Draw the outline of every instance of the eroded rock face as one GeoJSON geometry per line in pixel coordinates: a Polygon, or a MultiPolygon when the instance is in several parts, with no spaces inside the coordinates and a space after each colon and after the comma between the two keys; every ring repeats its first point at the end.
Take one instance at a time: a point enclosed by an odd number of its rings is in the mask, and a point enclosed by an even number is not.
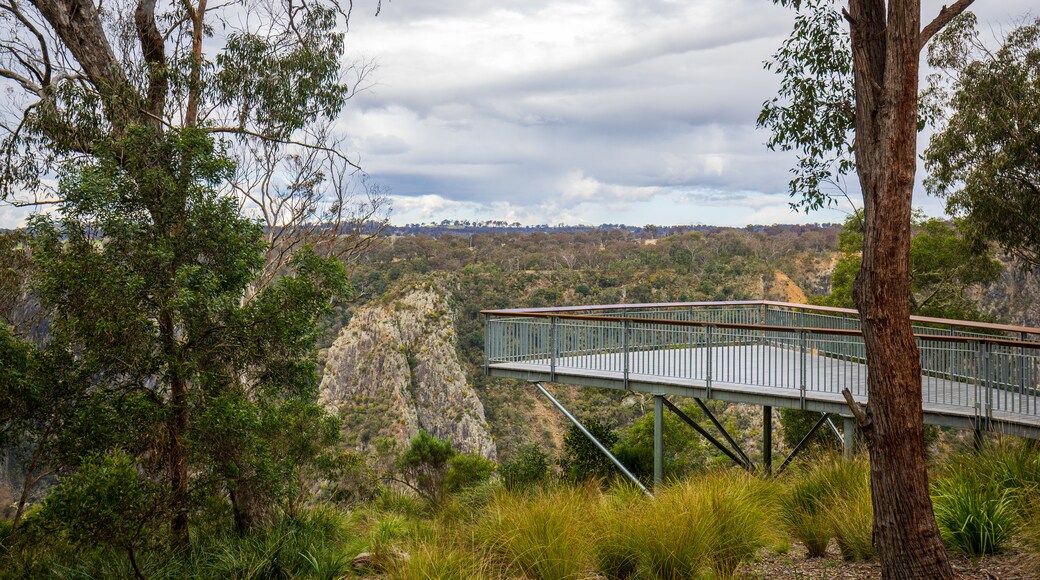
{"type": "Polygon", "coordinates": [[[457,450],[496,460],[496,449],[485,419],[483,406],[472,386],[468,384],[457,357],[453,317],[443,292],[430,287],[418,287],[384,303],[367,305],[356,313],[329,350],[320,392],[322,402],[343,418],[345,437],[363,451],[389,441],[396,441],[398,450],[404,448],[408,440],[422,429],[441,439],[450,439],[457,450]]]}

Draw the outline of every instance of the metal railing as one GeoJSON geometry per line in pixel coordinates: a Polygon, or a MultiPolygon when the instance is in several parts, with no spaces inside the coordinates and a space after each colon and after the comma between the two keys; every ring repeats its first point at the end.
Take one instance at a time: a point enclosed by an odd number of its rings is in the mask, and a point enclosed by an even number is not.
{"type": "MultiPolygon", "coordinates": [[[[762,301],[746,302],[629,305],[485,311],[485,364],[524,363],[546,367],[552,381],[559,371],[618,374],[626,384],[635,376],[704,382],[710,394],[713,384],[723,383],[796,390],[801,400],[818,393],[840,394],[846,387],[857,397],[868,397],[866,355],[857,312],[851,310],[762,301]]],[[[987,421],[997,413],[1040,417],[1040,329],[950,320],[914,317],[912,321],[921,358],[923,403],[943,407],[987,421]]]]}

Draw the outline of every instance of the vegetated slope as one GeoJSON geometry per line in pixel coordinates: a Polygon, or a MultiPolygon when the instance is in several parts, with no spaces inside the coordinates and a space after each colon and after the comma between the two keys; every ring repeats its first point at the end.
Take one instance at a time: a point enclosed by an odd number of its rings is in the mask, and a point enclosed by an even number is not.
{"type": "MultiPolygon", "coordinates": [[[[483,321],[479,312],[485,309],[585,304],[764,299],[799,302],[806,295],[826,292],[837,240],[837,226],[777,226],[772,229],[724,229],[683,234],[650,241],[628,231],[606,231],[430,237],[418,236],[387,239],[355,265],[355,278],[364,299],[338,311],[325,328],[326,345],[348,321],[362,325],[340,334],[340,341],[350,341],[349,334],[374,325],[366,303],[377,302],[384,318],[393,313],[395,300],[416,285],[435,289],[446,299],[457,338],[456,354],[467,385],[472,384],[481,402],[500,457],[508,459],[521,445],[533,442],[551,450],[557,450],[566,421],[553,409],[546,407],[531,387],[520,381],[493,379],[483,376],[483,321]]],[[[622,428],[651,409],[648,398],[601,389],[556,386],[556,394],[578,416],[593,416],[622,428]]],[[[334,347],[327,351],[326,385],[345,382],[329,373],[343,374],[350,364],[365,369],[358,375],[373,374],[377,360],[384,365],[381,391],[365,388],[370,402],[349,404],[402,407],[401,401],[387,403],[372,399],[380,392],[390,397],[404,397],[410,369],[405,354],[382,353],[369,361],[344,356],[334,347]]],[[[722,421],[753,450],[762,431],[760,410],[718,405],[722,421]]],[[[413,430],[408,418],[396,426],[380,424],[377,411],[360,423],[346,414],[346,433],[362,446],[393,432],[397,440],[413,430]]],[[[410,352],[413,361],[422,363],[424,352],[410,352]]],[[[395,339],[381,343],[397,349],[395,339]]],[[[326,398],[351,399],[327,394],[326,398]]]]}
{"type": "Polygon", "coordinates": [[[443,290],[425,284],[407,286],[359,309],[328,351],[320,393],[323,403],[341,416],[347,442],[362,450],[384,453],[407,447],[407,441],[422,429],[441,439],[451,439],[456,449],[496,460],[496,450],[486,423],[483,405],[463,372],[456,354],[454,319],[443,290]]]}

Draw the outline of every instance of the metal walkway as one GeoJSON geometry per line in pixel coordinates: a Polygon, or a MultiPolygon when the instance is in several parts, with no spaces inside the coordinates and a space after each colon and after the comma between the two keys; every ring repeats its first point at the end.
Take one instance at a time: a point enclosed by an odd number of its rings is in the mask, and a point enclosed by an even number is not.
{"type": "MultiPolygon", "coordinates": [[[[630,390],[662,395],[676,395],[849,415],[841,390],[848,388],[859,402],[867,401],[867,365],[856,311],[764,301],[739,302],[645,304],[485,311],[485,369],[492,376],[630,390]]],[[[913,321],[922,363],[922,395],[926,423],[1040,438],[1040,329],[917,317],[913,321]]]]}

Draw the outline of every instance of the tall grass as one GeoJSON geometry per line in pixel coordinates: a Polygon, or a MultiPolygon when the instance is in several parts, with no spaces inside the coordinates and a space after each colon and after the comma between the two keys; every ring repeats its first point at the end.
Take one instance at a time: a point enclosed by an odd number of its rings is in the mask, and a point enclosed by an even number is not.
{"type": "Polygon", "coordinates": [[[492,577],[489,564],[477,554],[465,547],[437,541],[416,544],[409,552],[410,557],[398,560],[388,571],[387,577],[399,580],[480,580],[492,577]]]}
{"type": "Polygon", "coordinates": [[[777,538],[770,522],[774,519],[770,509],[775,493],[773,484],[740,472],[725,470],[667,486],[653,499],[629,497],[631,503],[607,502],[601,519],[605,535],[596,547],[597,570],[610,578],[650,578],[671,579],[733,576],[739,564],[751,558],[758,550],[777,538]]]}
{"type": "Polygon", "coordinates": [[[1015,512],[1012,492],[987,476],[984,470],[967,468],[962,465],[952,470],[933,484],[933,501],[936,518],[943,541],[949,549],[972,557],[1005,552],[1017,526],[1017,516],[1015,512]]]}
{"type": "Polygon", "coordinates": [[[488,506],[484,521],[475,531],[476,539],[496,564],[501,567],[533,579],[558,580],[581,577],[591,567],[594,544],[601,538],[597,519],[601,495],[595,486],[572,487],[558,486],[528,495],[521,495],[503,492],[496,496],[488,506]]]}
{"type": "Polygon", "coordinates": [[[792,536],[806,546],[809,557],[819,557],[825,555],[830,539],[835,538],[844,560],[865,560],[874,556],[872,537],[872,511],[869,478],[869,463],[862,458],[846,462],[840,455],[826,455],[800,465],[789,480],[780,503],[783,520],[792,536]]]}
{"type": "MultiPolygon", "coordinates": [[[[218,529],[214,526],[197,526],[189,551],[177,554],[171,553],[163,537],[157,538],[149,548],[141,551],[138,562],[145,577],[152,579],[230,579],[293,578],[321,580],[340,578],[349,572],[355,538],[352,531],[355,525],[350,516],[334,508],[317,508],[302,511],[295,517],[280,515],[266,527],[242,538],[228,529],[218,529]]],[[[103,548],[77,550],[57,536],[43,536],[26,550],[0,563],[0,578],[132,578],[125,554],[118,550],[103,548]]]]}

